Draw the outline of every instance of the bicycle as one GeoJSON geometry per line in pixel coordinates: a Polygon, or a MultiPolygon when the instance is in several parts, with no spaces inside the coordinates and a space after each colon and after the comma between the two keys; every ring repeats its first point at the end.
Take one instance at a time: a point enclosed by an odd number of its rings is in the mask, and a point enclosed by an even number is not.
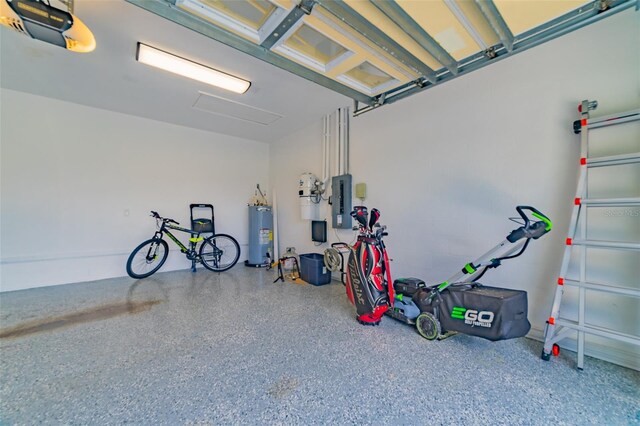
{"type": "Polygon", "coordinates": [[[180,249],[181,253],[185,254],[188,260],[192,261],[192,269],[195,273],[195,263],[200,263],[206,268],[215,272],[223,272],[233,267],[238,261],[240,254],[240,248],[238,243],[232,236],[225,234],[218,234],[205,238],[200,236],[200,232],[178,226],[179,222],[169,218],[161,217],[156,211],[151,211],[151,216],[155,218],[158,228],[153,237],[143,242],[135,248],[127,260],[126,269],[129,276],[136,279],[146,278],[158,271],[164,264],[168,256],[169,248],[168,244],[163,238],[165,233],[180,249]],[[187,247],[169,231],[169,229],[191,234],[189,241],[189,247],[187,247]],[[202,243],[196,252],[197,244],[202,243]]]}

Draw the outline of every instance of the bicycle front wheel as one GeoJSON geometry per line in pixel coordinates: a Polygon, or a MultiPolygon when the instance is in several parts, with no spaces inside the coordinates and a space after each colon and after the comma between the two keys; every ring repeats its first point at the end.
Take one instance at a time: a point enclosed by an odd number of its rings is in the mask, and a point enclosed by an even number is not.
{"type": "Polygon", "coordinates": [[[167,242],[159,238],[152,238],[140,244],[131,254],[128,259],[126,267],[127,272],[130,277],[137,279],[145,278],[157,272],[167,259],[168,255],[168,246],[167,242]]]}
{"type": "Polygon", "coordinates": [[[240,254],[240,248],[238,242],[231,236],[224,234],[217,234],[204,240],[199,252],[200,258],[204,267],[212,271],[219,272],[225,271],[233,267],[238,261],[240,254]]]}

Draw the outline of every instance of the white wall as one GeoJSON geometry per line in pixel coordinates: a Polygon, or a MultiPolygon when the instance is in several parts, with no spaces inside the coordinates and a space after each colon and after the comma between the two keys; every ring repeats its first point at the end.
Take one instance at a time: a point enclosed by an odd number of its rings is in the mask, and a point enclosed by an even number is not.
{"type": "MultiPolygon", "coordinates": [[[[412,97],[351,119],[351,171],[355,183],[365,182],[369,188],[366,206],[379,208],[390,233],[387,242],[394,277],[417,276],[430,283],[440,282],[503,239],[514,226],[507,218],[516,215],[515,205],[531,204],[550,216],[555,226],[551,234],[531,244],[526,254],[487,274],[484,283],[528,290],[532,335],[540,337],[553,300],[577,179],[580,138],[572,133],[572,122],[579,117],[575,106],[583,99],[597,99],[601,104],[595,115],[603,115],[640,106],[639,13],[630,10],[412,97]]],[[[295,188],[299,174],[308,170],[321,175],[321,127],[319,123],[276,144],[271,150],[271,183],[278,192],[281,248],[295,245],[298,253],[323,251],[326,246],[314,247],[309,238],[309,222],[301,221],[295,188]]],[[[590,301],[591,320],[609,322],[629,333],[640,334],[639,301],[600,297],[590,301]],[[624,312],[620,319],[613,319],[612,312],[624,312]]],[[[640,196],[640,170],[637,165],[618,170],[608,181],[614,196],[640,196]]],[[[612,277],[630,286],[640,274],[640,258],[636,255],[615,261],[603,255],[594,261],[619,267],[612,277]]],[[[640,236],[638,209],[613,217],[607,215],[605,225],[638,241],[640,236]]],[[[615,345],[622,353],[616,360],[640,369],[638,348],[615,345]]],[[[640,126],[627,129],[623,150],[640,151],[640,126]]],[[[616,154],[615,142],[603,138],[597,155],[616,154]]],[[[575,302],[566,302],[563,311],[570,314],[575,313],[575,302]]],[[[352,232],[340,231],[340,239],[348,242],[354,237],[352,232]]],[[[612,343],[605,341],[610,360],[612,343]]],[[[328,209],[323,214],[331,221],[328,209]]],[[[330,231],[331,242],[337,237],[330,231]]]]}
{"type": "MultiPolygon", "coordinates": [[[[1,145],[1,252],[0,291],[6,291],[126,275],[125,266],[127,256],[137,244],[153,235],[156,223],[148,216],[151,209],[188,226],[190,203],[210,203],[216,207],[216,231],[235,235],[246,256],[247,230],[247,206],[257,183],[268,190],[269,150],[268,144],[178,126],[3,89],[1,93],[2,108],[0,141],[1,145]]],[[[188,268],[191,264],[178,252],[172,252],[163,270],[188,268]]],[[[184,242],[188,235],[178,233],[184,242]]]]}

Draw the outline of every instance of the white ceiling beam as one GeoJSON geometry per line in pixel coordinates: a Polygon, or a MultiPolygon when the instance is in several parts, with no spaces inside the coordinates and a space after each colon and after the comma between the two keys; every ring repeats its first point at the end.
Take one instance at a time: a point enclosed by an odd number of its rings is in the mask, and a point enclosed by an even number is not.
{"type": "Polygon", "coordinates": [[[371,23],[342,1],[330,0],[316,0],[317,3],[349,27],[369,40],[377,46],[400,62],[416,71],[419,74],[423,76],[433,84],[438,80],[435,71],[425,64],[411,53],[371,23]]]}
{"type": "Polygon", "coordinates": [[[457,61],[434,39],[407,13],[395,1],[385,0],[370,0],[377,8],[404,32],[451,72],[454,76],[457,74],[457,61]]]}

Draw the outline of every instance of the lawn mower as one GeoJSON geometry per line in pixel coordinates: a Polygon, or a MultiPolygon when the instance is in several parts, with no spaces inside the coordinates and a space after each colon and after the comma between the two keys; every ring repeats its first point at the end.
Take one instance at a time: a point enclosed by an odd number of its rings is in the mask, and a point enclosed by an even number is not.
{"type": "Polygon", "coordinates": [[[389,261],[383,239],[387,234],[386,227],[379,224],[380,212],[373,208],[369,217],[366,206],[356,206],[350,215],[359,223],[359,232],[356,243],[352,248],[348,260],[346,289],[349,300],[356,306],[357,320],[363,325],[378,325],[385,314],[408,324],[415,325],[420,335],[429,340],[442,339],[458,332],[480,337],[493,341],[522,337],[531,329],[527,316],[527,295],[525,291],[486,286],[476,282],[490,269],[499,267],[502,261],[515,258],[523,254],[532,239],[537,240],[551,230],[552,224],[549,218],[532,206],[516,206],[520,218],[510,218],[521,226],[510,232],[503,241],[473,262],[467,263],[462,269],[447,280],[439,284],[427,286],[424,281],[417,278],[400,278],[392,282],[389,267],[389,261]]]}

